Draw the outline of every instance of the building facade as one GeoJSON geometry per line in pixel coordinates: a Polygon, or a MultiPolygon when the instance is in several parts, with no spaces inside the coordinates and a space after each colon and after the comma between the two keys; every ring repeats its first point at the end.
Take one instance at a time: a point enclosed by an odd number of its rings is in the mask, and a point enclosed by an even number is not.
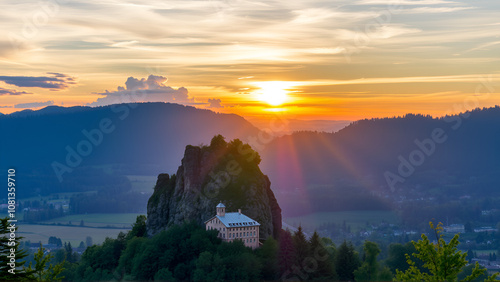
{"type": "Polygon", "coordinates": [[[219,230],[218,236],[224,241],[229,242],[236,240],[241,240],[245,246],[255,249],[259,246],[259,228],[260,224],[256,221],[241,213],[241,209],[236,212],[225,213],[225,206],[220,202],[216,207],[216,215],[205,222],[206,230],[219,230]]]}

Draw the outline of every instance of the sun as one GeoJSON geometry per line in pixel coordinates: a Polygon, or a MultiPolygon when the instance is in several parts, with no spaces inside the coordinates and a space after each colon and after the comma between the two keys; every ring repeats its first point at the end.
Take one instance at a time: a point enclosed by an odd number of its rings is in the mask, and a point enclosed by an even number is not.
{"type": "Polygon", "coordinates": [[[256,82],[255,85],[261,89],[256,91],[256,96],[259,100],[268,104],[272,106],[278,106],[282,105],[289,100],[288,92],[289,93],[288,89],[292,86],[291,83],[283,81],[267,81],[263,82],[256,82]]]}

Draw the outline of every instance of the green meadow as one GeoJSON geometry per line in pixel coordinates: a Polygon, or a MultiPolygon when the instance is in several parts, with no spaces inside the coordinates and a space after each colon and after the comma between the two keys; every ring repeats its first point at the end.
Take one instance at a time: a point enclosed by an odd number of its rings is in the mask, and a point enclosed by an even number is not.
{"type": "Polygon", "coordinates": [[[59,226],[28,224],[20,224],[17,231],[17,235],[24,237],[24,241],[28,240],[32,243],[41,242],[47,245],[49,237],[54,236],[58,237],[64,242],[70,242],[75,248],[79,245],[81,241],[85,242],[87,236],[92,237],[94,244],[100,244],[104,241],[106,237],[116,238],[119,232],[128,232],[128,229],[97,228],[66,226],[59,226]]]}
{"type": "Polygon", "coordinates": [[[88,227],[102,227],[125,228],[130,228],[135,221],[136,217],[141,214],[135,213],[119,213],[115,214],[103,213],[97,213],[95,214],[82,214],[70,215],[62,217],[56,218],[41,222],[43,224],[58,224],[65,225],[80,226],[83,219],[83,226],[88,227]]]}

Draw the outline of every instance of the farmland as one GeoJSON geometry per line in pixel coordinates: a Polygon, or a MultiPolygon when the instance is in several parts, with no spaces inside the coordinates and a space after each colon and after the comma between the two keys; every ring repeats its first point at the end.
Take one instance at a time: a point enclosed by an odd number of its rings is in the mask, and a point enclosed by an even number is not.
{"type": "Polygon", "coordinates": [[[55,236],[59,238],[64,242],[69,242],[74,246],[78,246],[81,241],[85,242],[87,236],[92,237],[94,244],[101,244],[106,237],[116,238],[119,232],[128,232],[127,229],[97,228],[67,226],[26,224],[20,224],[17,232],[18,236],[26,237],[23,239],[34,243],[40,241],[45,244],[48,242],[48,237],[55,236]]]}
{"type": "Polygon", "coordinates": [[[115,214],[107,213],[108,214],[100,213],[94,214],[80,214],[70,215],[62,217],[56,218],[41,222],[41,223],[46,224],[55,224],[66,225],[90,227],[101,227],[124,228],[130,228],[135,221],[136,217],[141,214],[135,213],[119,213],[115,214]]]}

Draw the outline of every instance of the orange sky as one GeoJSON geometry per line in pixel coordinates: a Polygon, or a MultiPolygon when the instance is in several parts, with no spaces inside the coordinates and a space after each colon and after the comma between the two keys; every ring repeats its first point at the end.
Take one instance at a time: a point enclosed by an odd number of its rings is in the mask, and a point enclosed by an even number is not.
{"type": "Polygon", "coordinates": [[[477,107],[487,107],[500,104],[500,73],[499,4],[495,1],[458,1],[434,0],[282,1],[205,0],[197,1],[55,1],[28,3],[7,0],[0,3],[0,16],[3,27],[0,38],[0,112],[9,113],[27,108],[37,109],[47,105],[103,105],[116,102],[139,101],[157,101],[174,102],[227,113],[236,113],[262,125],[274,117],[303,120],[354,120],[362,118],[394,116],[412,112],[439,116],[477,107]]]}

